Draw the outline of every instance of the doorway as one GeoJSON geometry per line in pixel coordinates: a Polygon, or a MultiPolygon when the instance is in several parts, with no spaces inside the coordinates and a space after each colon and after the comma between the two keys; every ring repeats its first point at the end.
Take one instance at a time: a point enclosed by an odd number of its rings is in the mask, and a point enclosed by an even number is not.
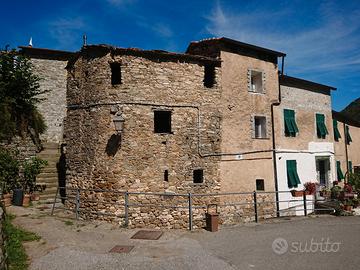
{"type": "Polygon", "coordinates": [[[329,186],[330,170],[330,158],[328,157],[316,157],[316,162],[317,180],[321,186],[329,186]]]}

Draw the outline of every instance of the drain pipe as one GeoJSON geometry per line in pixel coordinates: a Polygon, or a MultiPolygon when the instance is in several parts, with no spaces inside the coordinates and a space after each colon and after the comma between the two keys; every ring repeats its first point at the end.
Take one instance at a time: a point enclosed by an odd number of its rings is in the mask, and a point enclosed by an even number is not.
{"type": "Polygon", "coordinates": [[[347,124],[343,123],[344,131],[344,136],[345,150],[346,166],[346,170],[344,182],[347,182],[348,179],[346,179],[348,176],[349,168],[348,147],[348,143],[347,134],[346,125],[347,124]]]}

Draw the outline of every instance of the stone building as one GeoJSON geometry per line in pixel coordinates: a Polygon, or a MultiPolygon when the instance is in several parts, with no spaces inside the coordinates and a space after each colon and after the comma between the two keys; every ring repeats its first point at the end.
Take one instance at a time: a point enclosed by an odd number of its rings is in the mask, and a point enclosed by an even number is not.
{"type": "Polygon", "coordinates": [[[360,123],[354,120],[347,117],[341,113],[333,111],[332,114],[334,127],[333,131],[334,135],[335,155],[336,163],[336,180],[341,181],[350,173],[356,171],[360,173],[360,123]]]}
{"type": "MultiPolygon", "coordinates": [[[[276,108],[274,113],[275,117],[274,123],[276,148],[276,163],[278,190],[283,191],[294,189],[303,190],[305,182],[317,182],[323,186],[330,186],[335,179],[335,167],[333,127],[331,108],[331,91],[336,90],[336,88],[301,79],[283,75],[280,79],[281,102],[276,108]]],[[[295,211],[285,212],[284,210],[283,214],[291,214],[302,215],[303,202],[279,202],[279,210],[292,209],[295,211]]],[[[292,199],[291,193],[280,193],[279,196],[280,201],[288,201],[292,199]]],[[[313,208],[310,202],[307,209],[313,208]]]]}
{"type": "MultiPolygon", "coordinates": [[[[85,46],[68,65],[68,87],[67,98],[68,110],[65,125],[65,137],[67,145],[68,175],[67,184],[73,187],[125,190],[140,192],[203,193],[265,190],[274,192],[274,173],[272,164],[272,104],[277,103],[279,95],[277,59],[285,54],[228,39],[222,38],[191,43],[186,54],[118,48],[102,45],[85,46]],[[114,120],[119,118],[124,121],[122,131],[118,134],[114,127],[114,120]]],[[[180,210],[138,209],[131,218],[136,225],[187,226],[180,210]]],[[[123,203],[121,199],[94,193],[86,195],[99,203],[87,206],[95,210],[103,209],[115,213],[121,213],[123,203]]],[[[221,200],[209,197],[198,199],[198,203],[204,205],[221,200]]],[[[200,221],[205,212],[199,210],[194,213],[200,221]]],[[[247,213],[241,212],[238,218],[243,218],[247,213]]],[[[136,202],[145,202],[140,198],[134,198],[136,202]]],[[[274,204],[267,206],[273,212],[274,204]]],[[[224,211],[234,212],[233,208],[224,211]]]]}

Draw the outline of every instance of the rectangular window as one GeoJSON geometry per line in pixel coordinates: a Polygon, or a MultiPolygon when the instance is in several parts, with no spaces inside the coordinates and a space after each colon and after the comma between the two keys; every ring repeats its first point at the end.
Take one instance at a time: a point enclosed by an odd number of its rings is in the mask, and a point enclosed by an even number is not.
{"type": "Polygon", "coordinates": [[[193,171],[193,183],[203,183],[203,169],[197,169],[193,171]]]}
{"type": "Polygon", "coordinates": [[[351,134],[350,136],[349,126],[346,126],[345,129],[346,134],[345,135],[346,139],[346,143],[349,145],[352,141],[351,134]]]}
{"type": "Polygon", "coordinates": [[[295,111],[293,110],[288,109],[284,109],[284,120],[285,132],[285,136],[290,137],[295,137],[297,132],[299,132],[295,119],[295,111]]]}
{"type": "Polygon", "coordinates": [[[112,63],[110,64],[111,70],[111,84],[113,85],[117,85],[122,83],[121,76],[121,67],[120,63],[112,63]]]}
{"type": "Polygon", "coordinates": [[[255,116],[254,119],[254,124],[255,138],[266,138],[267,133],[266,130],[266,117],[262,116],[255,116]]]}
{"type": "Polygon", "coordinates": [[[215,82],[215,66],[211,65],[205,65],[204,68],[204,78],[203,82],[205,87],[210,88],[212,88],[214,86],[215,82]]]}
{"type": "Polygon", "coordinates": [[[343,173],[341,169],[341,165],[340,161],[336,161],[337,177],[337,181],[342,181],[340,180],[344,179],[344,177],[343,173]]]}
{"type": "Polygon", "coordinates": [[[316,114],[316,122],[317,134],[318,138],[320,138],[325,139],[327,134],[328,134],[328,131],[325,124],[325,115],[323,114],[316,114]]]}
{"type": "Polygon", "coordinates": [[[264,185],[264,179],[256,179],[256,190],[259,191],[263,191],[265,190],[264,185]]]}
{"type": "Polygon", "coordinates": [[[296,160],[288,160],[286,161],[287,171],[287,175],[288,187],[291,188],[296,188],[301,183],[297,172],[297,164],[296,160]]]}
{"type": "Polygon", "coordinates": [[[171,111],[154,111],[154,132],[157,133],[171,133],[171,111]]]}
{"type": "Polygon", "coordinates": [[[334,137],[335,141],[339,141],[339,137],[340,139],[341,137],[340,133],[338,129],[338,125],[337,120],[334,119],[333,121],[334,137]]]}
{"type": "Polygon", "coordinates": [[[263,93],[263,73],[260,71],[250,70],[250,87],[249,91],[259,93],[263,93]]]}
{"type": "Polygon", "coordinates": [[[352,173],[353,171],[352,161],[348,161],[349,173],[352,173]]]}

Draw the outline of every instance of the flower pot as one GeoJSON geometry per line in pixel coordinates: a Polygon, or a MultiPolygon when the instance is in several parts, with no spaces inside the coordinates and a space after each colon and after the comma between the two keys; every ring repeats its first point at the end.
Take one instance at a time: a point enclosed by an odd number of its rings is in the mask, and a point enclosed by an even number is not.
{"type": "Polygon", "coordinates": [[[36,193],[32,193],[30,196],[31,201],[39,201],[40,199],[40,195],[36,193]]]}
{"type": "Polygon", "coordinates": [[[291,190],[291,193],[293,197],[302,197],[304,193],[304,191],[300,190],[302,191],[295,190],[291,190]]]}
{"type": "Polygon", "coordinates": [[[24,193],[22,189],[15,189],[13,192],[12,204],[16,206],[22,206],[24,193]]]}
{"type": "Polygon", "coordinates": [[[2,201],[5,207],[11,206],[11,201],[12,197],[11,199],[12,195],[9,193],[5,194],[3,194],[3,198],[2,201]]]}
{"type": "Polygon", "coordinates": [[[352,210],[352,206],[350,205],[344,205],[344,210],[347,211],[351,211],[352,210]]]}
{"type": "Polygon", "coordinates": [[[23,199],[22,206],[27,207],[30,205],[30,194],[24,194],[23,199]]]}

